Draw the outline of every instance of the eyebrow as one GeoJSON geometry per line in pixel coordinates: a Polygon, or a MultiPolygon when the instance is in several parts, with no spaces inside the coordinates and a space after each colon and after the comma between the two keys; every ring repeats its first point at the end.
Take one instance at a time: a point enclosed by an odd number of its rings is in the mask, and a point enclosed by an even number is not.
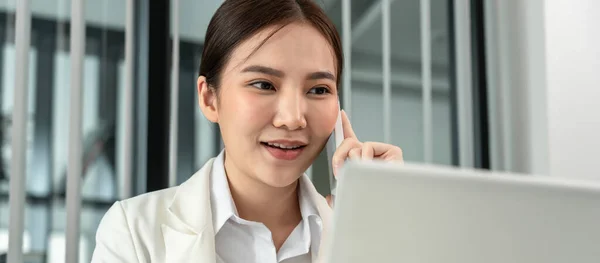
{"type": "Polygon", "coordinates": [[[337,81],[336,80],[333,74],[329,72],[323,71],[318,71],[320,72],[316,72],[309,74],[308,79],[313,80],[324,79],[328,79],[333,81],[337,81]]]}
{"type": "MultiPolygon", "coordinates": [[[[252,65],[247,67],[242,70],[242,73],[252,72],[256,73],[260,73],[274,76],[280,78],[281,78],[285,75],[284,72],[276,69],[264,66],[256,65],[252,65]]],[[[335,77],[332,73],[325,71],[319,71],[308,74],[307,80],[308,79],[313,80],[324,79],[328,79],[336,82],[335,77]]]]}
{"type": "Polygon", "coordinates": [[[250,72],[260,73],[274,76],[280,78],[284,76],[284,72],[273,68],[262,66],[256,65],[252,65],[247,67],[242,70],[243,73],[250,72]]]}

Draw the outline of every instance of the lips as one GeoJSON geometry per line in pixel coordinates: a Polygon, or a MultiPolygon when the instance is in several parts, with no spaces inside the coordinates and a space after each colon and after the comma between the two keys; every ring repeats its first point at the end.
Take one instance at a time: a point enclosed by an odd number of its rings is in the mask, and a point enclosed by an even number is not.
{"type": "Polygon", "coordinates": [[[281,160],[286,160],[288,161],[297,159],[303,151],[307,144],[300,141],[277,140],[277,141],[260,142],[262,146],[275,158],[281,160]]]}
{"type": "Polygon", "coordinates": [[[277,143],[266,142],[265,144],[268,146],[273,147],[280,148],[286,150],[291,150],[296,149],[302,147],[304,147],[304,145],[288,145],[277,143]]]}

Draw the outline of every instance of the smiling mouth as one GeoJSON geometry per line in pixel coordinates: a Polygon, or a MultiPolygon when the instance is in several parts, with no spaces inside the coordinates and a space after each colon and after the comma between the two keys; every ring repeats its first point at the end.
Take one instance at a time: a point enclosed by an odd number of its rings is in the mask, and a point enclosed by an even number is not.
{"type": "Polygon", "coordinates": [[[306,147],[306,145],[285,145],[277,143],[265,142],[261,142],[261,144],[268,147],[273,148],[284,150],[295,150],[300,149],[306,147]]]}
{"type": "Polygon", "coordinates": [[[270,154],[272,156],[276,159],[285,161],[289,161],[296,160],[300,156],[304,149],[307,145],[301,142],[293,141],[295,142],[287,141],[280,141],[276,142],[260,142],[270,154]]]}

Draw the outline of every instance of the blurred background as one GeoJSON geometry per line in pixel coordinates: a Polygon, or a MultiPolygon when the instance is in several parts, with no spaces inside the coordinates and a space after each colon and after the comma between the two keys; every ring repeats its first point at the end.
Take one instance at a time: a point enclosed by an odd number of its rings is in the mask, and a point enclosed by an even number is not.
{"type": "MultiPolygon", "coordinates": [[[[594,163],[600,155],[600,133],[599,78],[592,72],[600,70],[599,5],[595,0],[568,1],[417,0],[317,0],[335,23],[342,37],[347,58],[342,103],[361,141],[385,141],[402,147],[406,161],[516,172],[527,174],[600,178],[594,163]]],[[[101,217],[115,201],[183,182],[223,148],[217,126],[205,120],[198,108],[195,87],[207,24],[222,0],[82,0],[85,25],[81,109],[71,109],[71,44],[72,0],[27,0],[30,17],[27,87],[18,87],[17,50],[17,6],[26,0],[0,0],[0,139],[2,143],[0,165],[0,255],[9,250],[9,218],[21,218],[10,214],[10,183],[13,177],[12,132],[16,89],[27,88],[26,131],[22,134],[26,142],[26,168],[22,177],[25,191],[23,250],[25,262],[65,262],[67,231],[76,232],[79,246],[73,249],[81,262],[89,262],[95,243],[95,233],[101,217]],[[74,111],[82,113],[81,170],[75,173],[80,180],[80,205],[67,210],[67,176],[69,169],[69,145],[74,143],[69,131],[70,118],[74,111]],[[76,230],[69,230],[67,214],[74,214],[80,219],[76,230]],[[126,33],[132,36],[130,60],[126,61],[126,33]],[[176,151],[175,158],[169,159],[169,149],[176,151]],[[169,160],[177,164],[169,170],[169,160]],[[133,27],[125,27],[129,18],[133,27]]],[[[320,192],[328,194],[327,159],[323,153],[307,172],[320,192]]]]}

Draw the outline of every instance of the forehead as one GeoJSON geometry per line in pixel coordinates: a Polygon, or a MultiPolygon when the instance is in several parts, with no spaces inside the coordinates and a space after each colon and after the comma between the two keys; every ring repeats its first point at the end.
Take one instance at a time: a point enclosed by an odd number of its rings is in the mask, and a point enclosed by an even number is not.
{"type": "Polygon", "coordinates": [[[307,72],[326,71],[336,75],[336,59],[331,45],[323,35],[311,25],[304,23],[292,23],[280,29],[276,26],[269,27],[259,32],[247,40],[242,43],[233,51],[227,66],[227,72],[241,70],[246,65],[252,65],[257,64],[272,67],[287,72],[303,74],[307,72]],[[273,34],[278,28],[279,30],[273,34]],[[264,42],[267,37],[269,39],[264,42]]]}

